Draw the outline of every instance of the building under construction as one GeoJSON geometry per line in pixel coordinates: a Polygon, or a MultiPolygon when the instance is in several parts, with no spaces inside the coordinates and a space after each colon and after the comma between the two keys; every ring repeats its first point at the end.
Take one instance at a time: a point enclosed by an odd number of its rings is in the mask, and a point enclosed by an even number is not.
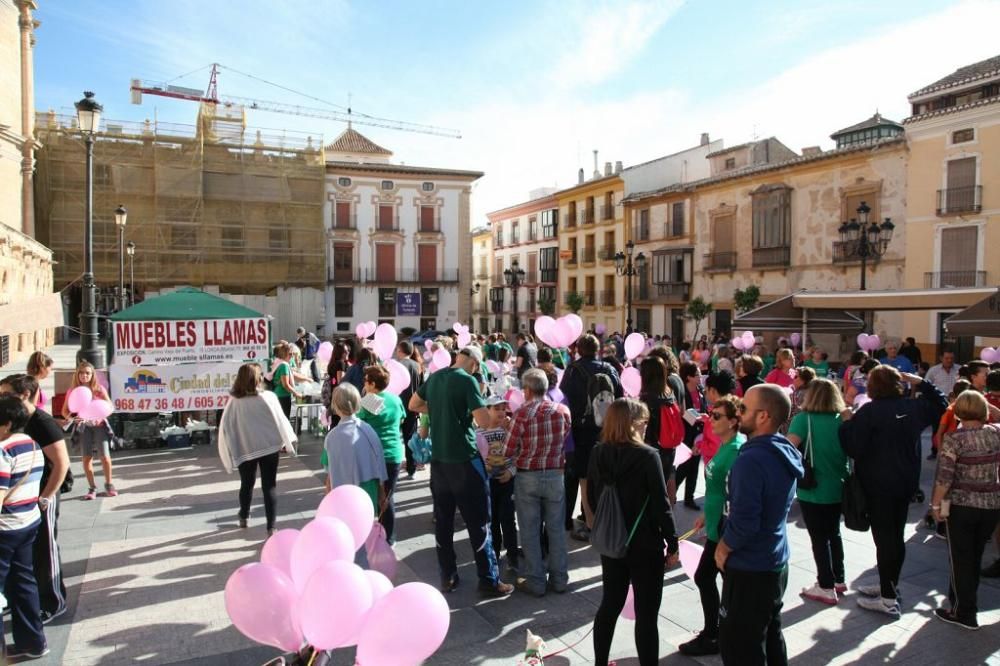
{"type": "MultiPolygon", "coordinates": [[[[235,295],[258,296],[274,295],[279,287],[323,289],[325,270],[323,207],[325,166],[322,138],[290,133],[271,134],[246,129],[243,111],[202,103],[196,125],[105,121],[95,137],[93,195],[94,269],[104,311],[111,310],[119,273],[119,238],[113,211],[121,204],[128,209],[125,240],[135,242],[134,277],[136,296],[188,284],[235,295]]],[[[54,251],[56,290],[73,285],[83,273],[85,174],[85,147],[74,118],[49,112],[36,115],[36,135],[39,142],[35,190],[38,237],[54,251]]],[[[70,287],[70,321],[75,321],[79,290],[70,287]]],[[[130,267],[126,263],[125,284],[130,285],[130,267]]]]}

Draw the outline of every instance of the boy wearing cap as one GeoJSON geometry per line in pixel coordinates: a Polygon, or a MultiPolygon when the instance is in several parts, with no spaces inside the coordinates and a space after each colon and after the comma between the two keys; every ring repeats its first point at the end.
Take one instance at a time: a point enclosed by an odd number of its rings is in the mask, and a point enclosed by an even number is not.
{"type": "Polygon", "coordinates": [[[518,565],[518,546],[515,514],[514,491],[514,476],[516,472],[513,459],[504,455],[510,421],[507,412],[507,400],[501,396],[491,396],[485,401],[489,414],[489,423],[484,427],[478,428],[476,432],[476,444],[484,461],[490,485],[492,516],[491,528],[493,547],[499,561],[501,548],[507,548],[507,569],[516,572],[518,565]]]}

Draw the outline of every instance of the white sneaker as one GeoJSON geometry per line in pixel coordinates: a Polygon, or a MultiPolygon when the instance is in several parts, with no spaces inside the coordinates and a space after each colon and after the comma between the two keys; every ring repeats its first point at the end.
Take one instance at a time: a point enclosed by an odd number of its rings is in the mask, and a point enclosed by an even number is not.
{"type": "Polygon", "coordinates": [[[877,584],[859,585],[855,588],[858,593],[867,597],[877,598],[881,597],[881,585],[876,583],[877,584]]]}
{"type": "Polygon", "coordinates": [[[897,618],[901,617],[901,611],[898,603],[895,599],[860,597],[857,600],[858,606],[865,609],[882,613],[897,618]]]}
{"type": "Polygon", "coordinates": [[[829,605],[836,605],[838,601],[838,597],[835,589],[825,589],[820,587],[819,584],[815,584],[813,587],[803,589],[800,593],[801,597],[829,605]]]}

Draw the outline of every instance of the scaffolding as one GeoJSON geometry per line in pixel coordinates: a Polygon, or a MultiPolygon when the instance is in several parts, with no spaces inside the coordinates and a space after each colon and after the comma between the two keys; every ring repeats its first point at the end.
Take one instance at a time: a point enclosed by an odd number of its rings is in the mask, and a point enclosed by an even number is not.
{"type": "MultiPolygon", "coordinates": [[[[105,291],[118,285],[120,249],[113,211],[121,203],[128,209],[126,240],[135,242],[134,273],[137,293],[186,285],[217,288],[232,294],[275,294],[277,287],[324,287],[325,265],[323,210],[325,166],[322,137],[289,132],[273,134],[247,129],[243,111],[201,104],[196,126],[167,123],[105,121],[94,142],[94,268],[97,285],[105,291]]],[[[36,115],[36,133],[38,142],[35,194],[38,238],[54,251],[56,289],[64,289],[83,273],[85,147],[74,118],[48,111],[36,115]]]]}

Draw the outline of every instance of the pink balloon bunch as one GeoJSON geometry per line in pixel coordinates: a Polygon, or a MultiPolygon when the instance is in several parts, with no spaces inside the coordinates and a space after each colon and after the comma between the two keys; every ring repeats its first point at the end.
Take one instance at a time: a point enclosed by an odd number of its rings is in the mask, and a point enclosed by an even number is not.
{"type": "Polygon", "coordinates": [[[367,321],[358,324],[355,329],[356,336],[360,339],[365,339],[371,337],[375,332],[377,328],[375,321],[367,321]]]}
{"type": "Polygon", "coordinates": [[[70,412],[87,421],[101,422],[108,418],[114,411],[114,406],[110,401],[99,398],[95,399],[91,390],[85,386],[78,386],[70,391],[67,397],[70,412]]]}
{"type": "Polygon", "coordinates": [[[394,359],[390,359],[383,364],[390,374],[389,384],[387,388],[389,392],[395,395],[399,395],[410,387],[410,379],[409,371],[398,361],[394,359]]]}
{"type": "Polygon", "coordinates": [[[463,348],[467,346],[471,343],[472,337],[468,326],[466,326],[458,322],[453,324],[453,329],[457,335],[457,344],[459,348],[463,348]]]}
{"type": "Polygon", "coordinates": [[[243,565],[230,576],[225,588],[226,610],[237,629],[252,640],[287,651],[297,651],[306,643],[321,650],[358,645],[358,664],[364,666],[415,665],[431,656],[443,642],[450,624],[449,608],[440,592],[424,583],[413,583],[394,588],[390,579],[378,571],[364,571],[352,562],[356,550],[377,535],[395,563],[391,547],[385,542],[384,531],[373,530],[374,509],[367,493],[355,486],[338,486],[323,499],[315,518],[301,530],[279,529],[264,545],[260,562],[243,565]]]}
{"type": "Polygon", "coordinates": [[[876,334],[870,335],[862,333],[856,337],[857,344],[860,349],[864,351],[871,352],[877,351],[881,347],[882,343],[878,335],[876,334]]]}
{"type": "Polygon", "coordinates": [[[556,320],[548,316],[539,317],[535,323],[535,335],[550,347],[567,347],[578,339],[583,334],[583,321],[577,314],[568,314],[556,320]]]}
{"type": "Polygon", "coordinates": [[[740,351],[747,351],[752,350],[756,343],[755,337],[752,331],[744,331],[744,333],[740,336],[732,338],[731,346],[740,351]]]}
{"type": "Polygon", "coordinates": [[[636,397],[640,394],[641,388],[641,377],[637,368],[633,367],[626,367],[621,374],[621,382],[623,390],[628,397],[636,397]]]}
{"type": "Polygon", "coordinates": [[[981,352],[980,355],[981,360],[990,364],[1000,362],[1000,348],[996,347],[984,347],[981,352]]]}
{"type": "Polygon", "coordinates": [[[391,359],[397,345],[398,337],[395,329],[391,324],[383,323],[377,326],[374,333],[374,350],[379,357],[384,360],[391,359]]]}

